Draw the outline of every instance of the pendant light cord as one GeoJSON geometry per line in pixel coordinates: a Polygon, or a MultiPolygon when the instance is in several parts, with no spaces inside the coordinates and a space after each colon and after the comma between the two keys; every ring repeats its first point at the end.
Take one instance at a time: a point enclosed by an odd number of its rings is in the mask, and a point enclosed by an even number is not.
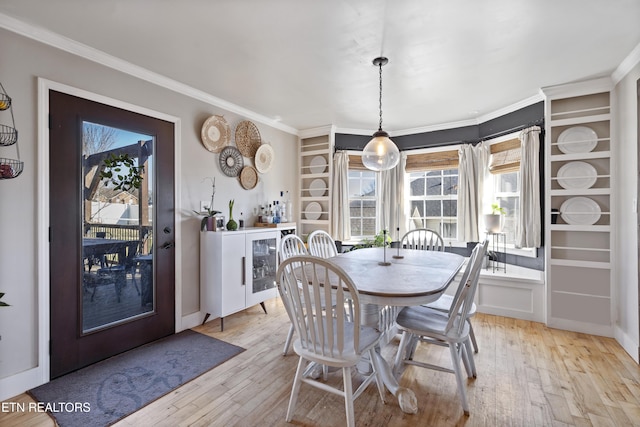
{"type": "Polygon", "coordinates": [[[380,62],[379,65],[379,131],[382,131],[382,66],[382,62],[380,62]]]}

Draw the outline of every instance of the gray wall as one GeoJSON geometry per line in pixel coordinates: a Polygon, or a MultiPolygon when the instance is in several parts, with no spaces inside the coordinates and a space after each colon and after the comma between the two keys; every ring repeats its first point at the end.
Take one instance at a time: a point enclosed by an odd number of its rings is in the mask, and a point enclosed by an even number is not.
{"type": "MultiPolygon", "coordinates": [[[[280,190],[289,190],[292,195],[297,195],[297,136],[260,123],[256,123],[263,139],[273,145],[276,155],[272,171],[262,177],[257,187],[249,191],[242,189],[237,179],[224,176],[217,163],[218,156],[207,151],[200,142],[200,128],[210,114],[223,114],[233,129],[243,117],[76,56],[4,30],[0,30],[0,80],[13,100],[14,111],[19,137],[20,158],[25,162],[23,174],[15,179],[0,181],[0,233],[3,242],[0,246],[0,292],[7,293],[3,299],[12,307],[0,307],[0,380],[36,367],[38,363],[38,314],[43,310],[38,301],[38,282],[48,284],[47,278],[37,278],[38,245],[47,245],[37,241],[38,214],[45,214],[38,211],[37,188],[44,178],[38,171],[37,77],[40,77],[180,118],[182,127],[179,143],[179,152],[181,175],[176,177],[179,191],[177,228],[181,230],[181,246],[176,249],[176,256],[183,268],[177,281],[182,287],[181,317],[199,312],[199,218],[191,210],[200,208],[200,200],[209,200],[211,188],[210,181],[203,182],[204,177],[216,177],[217,189],[214,207],[226,213],[229,199],[235,199],[234,216],[242,211],[248,224],[254,223],[253,207],[277,197],[280,190]]],[[[0,147],[0,157],[17,158],[15,147],[0,147]]],[[[0,123],[6,124],[7,115],[0,111],[0,123]]]]}

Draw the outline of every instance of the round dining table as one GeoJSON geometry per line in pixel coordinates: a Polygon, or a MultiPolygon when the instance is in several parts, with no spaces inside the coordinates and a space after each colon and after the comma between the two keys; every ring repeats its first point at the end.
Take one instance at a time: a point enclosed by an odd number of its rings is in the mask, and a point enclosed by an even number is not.
{"type": "MultiPolygon", "coordinates": [[[[362,306],[362,324],[381,328],[385,333],[393,333],[393,324],[399,307],[419,305],[433,302],[441,296],[451,283],[463,265],[465,260],[462,256],[447,252],[401,249],[363,248],[344,253],[328,259],[333,263],[341,267],[353,281],[357,288],[362,306]]],[[[382,376],[386,387],[397,399],[404,413],[417,413],[417,400],[412,390],[399,386],[390,366],[377,351],[376,356],[382,367],[382,376]]]]}

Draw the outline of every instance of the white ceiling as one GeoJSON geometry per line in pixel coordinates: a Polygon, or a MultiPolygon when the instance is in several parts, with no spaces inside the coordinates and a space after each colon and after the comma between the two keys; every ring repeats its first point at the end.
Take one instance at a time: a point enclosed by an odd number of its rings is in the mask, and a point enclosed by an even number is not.
{"type": "Polygon", "coordinates": [[[378,118],[378,70],[370,62],[380,54],[391,60],[383,69],[383,129],[394,132],[486,117],[508,106],[535,102],[539,88],[610,75],[640,43],[640,1],[636,0],[275,0],[101,0],[0,0],[0,18],[24,23],[42,38],[47,38],[48,30],[253,112],[298,130],[332,124],[343,129],[377,130],[378,118]]]}

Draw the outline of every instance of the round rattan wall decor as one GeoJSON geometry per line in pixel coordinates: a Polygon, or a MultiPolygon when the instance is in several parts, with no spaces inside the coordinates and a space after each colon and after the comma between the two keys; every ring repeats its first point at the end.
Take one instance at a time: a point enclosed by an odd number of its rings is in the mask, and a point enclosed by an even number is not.
{"type": "Polygon", "coordinates": [[[220,151],[219,162],[220,166],[223,173],[228,176],[233,177],[237,177],[244,165],[243,159],[241,154],[239,150],[235,147],[231,146],[227,146],[220,151]]]}
{"type": "Polygon", "coordinates": [[[247,190],[254,189],[258,182],[258,172],[254,167],[250,166],[245,166],[242,170],[240,174],[240,182],[242,187],[247,190]]]}
{"type": "Polygon", "coordinates": [[[226,146],[230,144],[231,131],[229,125],[224,117],[219,115],[211,115],[204,123],[201,130],[201,136],[202,142],[206,149],[211,152],[218,153],[226,146]]]}
{"type": "Polygon", "coordinates": [[[254,158],[257,150],[261,144],[261,139],[259,131],[255,124],[250,121],[242,121],[237,126],[235,132],[235,141],[238,148],[244,157],[250,158],[254,158]]]}
{"type": "Polygon", "coordinates": [[[274,152],[273,147],[269,144],[263,144],[257,149],[254,161],[255,167],[259,173],[263,174],[268,172],[271,168],[273,163],[274,156],[274,152]]]}

